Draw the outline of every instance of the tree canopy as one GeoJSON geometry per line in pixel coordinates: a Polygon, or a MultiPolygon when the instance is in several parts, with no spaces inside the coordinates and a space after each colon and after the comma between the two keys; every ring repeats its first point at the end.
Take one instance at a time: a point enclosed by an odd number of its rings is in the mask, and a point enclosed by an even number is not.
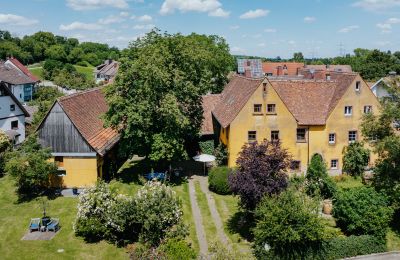
{"type": "Polygon", "coordinates": [[[186,145],[198,137],[202,120],[202,113],[201,96],[209,92],[220,92],[227,81],[227,74],[234,65],[234,61],[229,52],[229,48],[224,39],[219,37],[194,34],[186,36],[179,34],[162,34],[158,31],[154,30],[142,38],[132,42],[128,49],[124,51],[124,57],[120,59],[119,73],[114,84],[106,86],[106,98],[109,105],[109,110],[105,116],[106,123],[119,130],[121,134],[121,150],[126,155],[138,154],[147,156],[154,161],[181,158],[186,156],[186,145]]]}

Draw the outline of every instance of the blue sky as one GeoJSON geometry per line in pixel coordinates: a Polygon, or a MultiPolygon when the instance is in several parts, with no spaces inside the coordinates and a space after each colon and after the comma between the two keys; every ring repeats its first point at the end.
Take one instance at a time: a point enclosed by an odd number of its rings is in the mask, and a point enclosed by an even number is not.
{"type": "Polygon", "coordinates": [[[205,34],[216,34],[224,37],[230,45],[232,53],[273,57],[292,57],[293,52],[301,51],[307,57],[328,57],[340,55],[340,50],[350,53],[355,47],[376,48],[383,50],[400,50],[400,0],[246,0],[105,0],[10,0],[0,2],[0,29],[6,29],[19,36],[33,33],[39,30],[50,31],[56,34],[77,38],[81,41],[91,41],[102,42],[122,48],[126,47],[129,41],[141,36],[155,26],[170,33],[180,32],[186,34],[193,32],[205,34]]]}

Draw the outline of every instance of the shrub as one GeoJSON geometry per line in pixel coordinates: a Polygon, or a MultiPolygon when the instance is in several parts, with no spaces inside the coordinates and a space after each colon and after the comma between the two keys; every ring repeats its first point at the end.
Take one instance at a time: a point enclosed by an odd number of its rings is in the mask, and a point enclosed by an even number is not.
{"type": "Polygon", "coordinates": [[[0,175],[4,174],[3,173],[4,168],[5,164],[5,153],[11,149],[11,144],[10,140],[6,134],[1,130],[0,131],[0,175]]]}
{"type": "Polygon", "coordinates": [[[135,260],[142,260],[146,259],[157,260],[168,260],[167,256],[161,251],[156,248],[152,247],[147,244],[138,243],[127,245],[127,249],[130,259],[135,260]]]}
{"type": "Polygon", "coordinates": [[[364,172],[365,167],[368,165],[370,152],[369,150],[363,147],[363,143],[357,142],[352,143],[343,149],[343,171],[352,176],[361,176],[364,172]]]}
{"type": "Polygon", "coordinates": [[[388,228],[393,212],[392,208],[388,207],[388,203],[385,196],[376,192],[373,188],[363,187],[359,187],[341,191],[336,194],[333,206],[333,216],[337,219],[337,224],[346,234],[353,235],[372,235],[384,237],[388,228]]]}
{"type": "Polygon", "coordinates": [[[281,148],[280,142],[269,142],[265,140],[261,143],[254,142],[250,144],[244,145],[237,160],[238,167],[237,171],[229,175],[229,185],[231,190],[235,195],[239,195],[241,206],[248,210],[253,210],[261,199],[266,195],[278,194],[288,186],[288,177],[285,171],[289,165],[290,159],[288,152],[284,149],[281,148]]]}
{"type": "Polygon", "coordinates": [[[160,245],[158,249],[159,251],[163,252],[166,256],[168,260],[172,260],[191,259],[196,259],[197,255],[195,251],[190,247],[186,241],[177,239],[168,239],[160,245]]]}
{"type": "Polygon", "coordinates": [[[330,178],[328,174],[325,162],[320,154],[314,154],[311,159],[310,165],[307,170],[306,181],[307,179],[306,186],[306,191],[308,195],[315,196],[321,196],[325,199],[332,198],[336,191],[337,190],[336,185],[330,178]]]}
{"type": "Polygon", "coordinates": [[[215,167],[210,170],[208,178],[209,180],[209,189],[214,192],[218,194],[224,195],[229,194],[231,193],[228,182],[228,177],[231,172],[231,169],[227,167],[215,167]]]}
{"type": "Polygon", "coordinates": [[[311,254],[318,254],[318,249],[322,246],[322,242],[331,236],[329,232],[325,228],[323,220],[318,216],[318,202],[303,194],[290,189],[283,192],[279,195],[265,196],[258,206],[255,213],[256,221],[256,226],[253,230],[254,236],[254,251],[257,258],[264,259],[274,255],[278,258],[289,259],[303,258],[305,256],[311,254]],[[270,248],[270,252],[265,250],[267,244],[270,248]]]}
{"type": "Polygon", "coordinates": [[[159,182],[149,182],[142,188],[139,191],[134,199],[136,207],[135,218],[136,222],[141,224],[140,236],[140,240],[153,246],[158,245],[171,229],[181,221],[183,213],[181,207],[181,203],[172,189],[159,182]]]}
{"type": "Polygon", "coordinates": [[[212,140],[206,140],[208,141],[203,141],[199,142],[200,150],[201,148],[202,153],[207,154],[208,154],[212,155],[214,152],[214,141],[212,140]]]}
{"type": "Polygon", "coordinates": [[[214,153],[214,154],[216,158],[216,163],[218,166],[227,165],[228,154],[228,150],[226,146],[222,143],[221,143],[215,148],[214,153]]]}

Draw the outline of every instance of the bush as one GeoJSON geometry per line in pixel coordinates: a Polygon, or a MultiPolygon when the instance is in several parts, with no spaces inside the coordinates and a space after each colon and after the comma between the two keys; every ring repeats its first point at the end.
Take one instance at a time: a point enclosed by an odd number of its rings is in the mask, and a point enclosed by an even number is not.
{"type": "Polygon", "coordinates": [[[229,184],[230,188],[235,195],[239,195],[240,199],[240,203],[242,207],[248,210],[253,210],[261,199],[266,195],[278,194],[284,190],[285,190],[288,185],[288,177],[285,172],[290,162],[290,157],[287,150],[281,148],[280,142],[269,142],[265,140],[261,143],[254,142],[250,144],[244,145],[237,160],[238,167],[237,171],[229,175],[229,184]]]}
{"type": "Polygon", "coordinates": [[[143,259],[150,260],[168,260],[167,256],[161,251],[156,248],[152,247],[147,244],[137,243],[133,244],[131,244],[127,246],[127,250],[130,258],[132,260],[145,260],[143,259]]]}
{"type": "Polygon", "coordinates": [[[158,250],[162,252],[166,255],[168,260],[172,260],[191,259],[196,259],[197,255],[195,251],[190,247],[186,241],[177,239],[167,239],[166,241],[159,246],[158,250]]]}
{"type": "Polygon", "coordinates": [[[343,171],[350,175],[355,177],[357,176],[361,176],[364,172],[365,167],[367,166],[369,161],[370,151],[367,149],[363,147],[363,143],[357,142],[352,143],[344,149],[343,150],[343,171]]]}
{"type": "Polygon", "coordinates": [[[11,142],[8,136],[0,129],[0,175],[2,175],[4,170],[6,153],[8,151],[11,149],[11,142]]]}
{"type": "Polygon", "coordinates": [[[310,165],[307,170],[306,181],[307,179],[306,186],[306,191],[308,195],[315,196],[320,196],[325,199],[332,198],[336,192],[337,188],[335,183],[331,180],[328,174],[325,162],[320,154],[314,154],[311,159],[310,165]]]}
{"type": "Polygon", "coordinates": [[[210,155],[214,154],[214,142],[213,140],[209,140],[207,141],[203,141],[199,142],[199,145],[202,153],[206,154],[210,154],[210,155]]]}
{"type": "Polygon", "coordinates": [[[221,143],[215,148],[214,153],[214,154],[216,158],[216,163],[218,166],[227,165],[228,154],[228,150],[226,146],[222,143],[221,143]]]}
{"type": "Polygon", "coordinates": [[[323,241],[333,236],[327,230],[322,219],[318,216],[318,203],[302,193],[290,189],[283,192],[279,195],[265,196],[258,206],[255,213],[256,221],[256,226],[253,230],[254,236],[254,251],[257,258],[264,259],[274,255],[278,258],[289,259],[303,258],[310,254],[318,254],[318,250],[322,245],[323,241]],[[270,248],[270,252],[265,250],[267,244],[270,248]]]}
{"type": "Polygon", "coordinates": [[[208,178],[209,180],[209,189],[214,192],[218,194],[224,195],[232,193],[231,192],[228,182],[228,177],[231,172],[231,169],[227,167],[215,167],[210,170],[208,178]]]}
{"type": "Polygon", "coordinates": [[[388,202],[385,196],[376,192],[373,188],[363,187],[359,187],[341,191],[337,193],[333,202],[333,216],[336,218],[338,227],[342,228],[342,231],[349,235],[373,235],[381,237],[384,237],[389,226],[389,223],[393,214],[393,209],[388,206],[388,202]]]}

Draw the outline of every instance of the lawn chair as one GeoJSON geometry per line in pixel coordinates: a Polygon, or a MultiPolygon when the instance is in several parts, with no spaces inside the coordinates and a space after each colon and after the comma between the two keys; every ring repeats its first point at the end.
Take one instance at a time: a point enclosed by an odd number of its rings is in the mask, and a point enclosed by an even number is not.
{"type": "Polygon", "coordinates": [[[40,218],[32,218],[30,222],[29,228],[30,232],[34,231],[35,230],[39,231],[40,229],[40,218]]]}
{"type": "Polygon", "coordinates": [[[47,225],[47,231],[52,231],[57,232],[57,231],[59,228],[59,219],[57,218],[51,218],[51,220],[47,225]]]}

